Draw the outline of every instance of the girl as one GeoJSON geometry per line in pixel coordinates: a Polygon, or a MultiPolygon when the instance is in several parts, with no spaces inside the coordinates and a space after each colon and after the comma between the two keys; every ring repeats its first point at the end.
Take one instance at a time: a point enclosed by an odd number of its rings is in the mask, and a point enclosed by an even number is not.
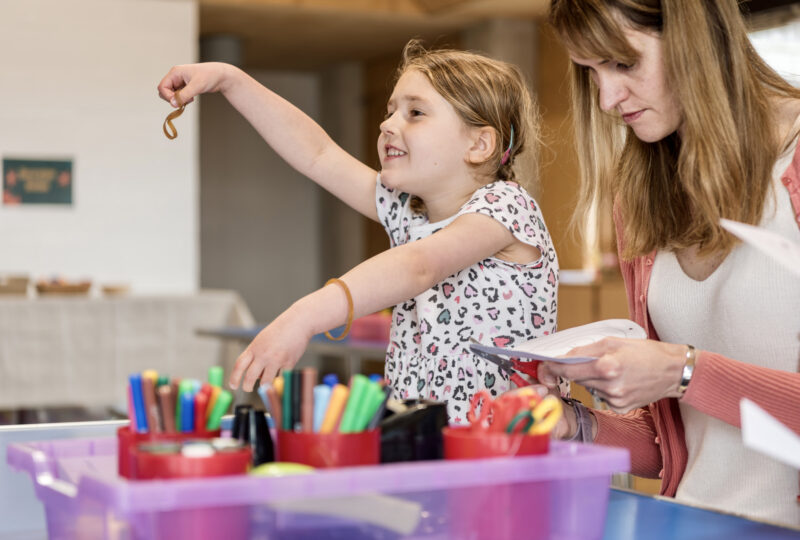
{"type": "Polygon", "coordinates": [[[794,430],[800,432],[799,311],[800,285],[796,277],[727,234],[718,223],[723,217],[765,227],[795,241],[800,241],[800,93],[770,69],[751,47],[736,0],[551,0],[551,21],[566,46],[572,61],[573,101],[583,174],[581,215],[594,198],[614,204],[618,244],[632,317],[647,330],[652,340],[609,339],[571,351],[570,355],[595,356],[599,360],[580,366],[544,364],[541,380],[553,386],[558,375],[589,386],[621,416],[605,411],[586,412],[579,404],[568,410],[561,432],[631,449],[633,474],[662,479],[662,493],[690,502],[800,527],[797,470],[744,448],[740,432],[739,401],[748,396],[794,430]],[[582,417],[590,421],[579,430],[582,417]]]}
{"type": "Polygon", "coordinates": [[[486,344],[510,345],[556,330],[557,257],[537,204],[522,185],[515,181],[514,164],[521,151],[535,149],[538,140],[531,97],[517,68],[476,54],[449,50],[427,51],[414,41],[407,45],[378,139],[380,174],[342,150],[305,114],[233,66],[215,63],[173,67],[158,86],[161,97],[177,107],[206,92],[221,92],[285,161],[367,217],[380,222],[391,238],[391,248],[352,269],[340,278],[299,300],[261,331],[236,361],[229,384],[250,391],[258,379],[271,380],[280,368],[292,368],[312,336],[386,307],[395,306],[385,369],[396,398],[425,397],[447,402],[451,423],[465,422],[469,401],[476,391],[486,388],[496,395],[509,389],[509,382],[497,369],[469,353],[470,338],[486,344]]]}

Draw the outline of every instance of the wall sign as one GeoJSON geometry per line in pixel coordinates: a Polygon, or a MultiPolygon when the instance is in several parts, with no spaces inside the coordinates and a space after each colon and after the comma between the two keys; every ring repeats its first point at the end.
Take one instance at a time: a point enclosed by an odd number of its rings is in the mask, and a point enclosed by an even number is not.
{"type": "Polygon", "coordinates": [[[71,205],[73,180],[72,171],[72,160],[46,160],[24,159],[11,159],[3,158],[3,205],[38,204],[48,204],[71,205]]]}

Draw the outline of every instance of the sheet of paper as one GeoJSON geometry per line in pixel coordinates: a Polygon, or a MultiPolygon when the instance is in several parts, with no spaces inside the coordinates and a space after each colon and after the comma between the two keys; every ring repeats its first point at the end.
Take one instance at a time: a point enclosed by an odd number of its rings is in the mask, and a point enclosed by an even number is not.
{"type": "Polygon", "coordinates": [[[745,446],[755,450],[793,467],[800,469],[800,437],[791,430],[752,401],[745,398],[740,401],[741,428],[743,441],[745,446]]]}
{"type": "Polygon", "coordinates": [[[735,221],[724,219],[720,219],[721,226],[751,246],[772,258],[787,269],[800,276],[800,245],[780,235],[764,229],[735,221]]]}
{"type": "Polygon", "coordinates": [[[579,346],[588,345],[606,337],[615,337],[635,339],[646,339],[646,331],[633,321],[622,319],[609,319],[580,326],[557,332],[553,334],[533,339],[515,347],[505,348],[482,345],[471,345],[472,349],[509,357],[528,358],[535,360],[559,362],[564,363],[580,363],[595,360],[595,357],[562,357],[572,349],[579,346]]]}

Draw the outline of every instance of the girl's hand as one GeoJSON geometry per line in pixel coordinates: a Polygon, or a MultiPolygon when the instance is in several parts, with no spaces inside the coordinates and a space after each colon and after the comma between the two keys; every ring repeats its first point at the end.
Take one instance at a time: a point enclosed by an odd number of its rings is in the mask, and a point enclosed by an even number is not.
{"type": "Polygon", "coordinates": [[[595,361],[578,364],[564,364],[553,362],[545,362],[539,366],[539,380],[550,388],[556,388],[558,375],[585,386],[617,413],[624,413],[667,397],[680,397],[679,387],[687,346],[666,343],[650,340],[606,338],[593,344],[572,349],[564,356],[588,356],[597,357],[595,361]]]}
{"type": "Polygon", "coordinates": [[[276,376],[280,368],[291,369],[296,363],[305,350],[312,336],[301,317],[295,315],[291,308],[281,315],[259,333],[237,359],[228,382],[229,386],[233,389],[238,388],[240,384],[245,391],[252,391],[257,380],[261,379],[266,382],[271,382],[276,376]]]}
{"type": "Polygon", "coordinates": [[[158,91],[161,98],[169,102],[174,108],[191,103],[196,96],[206,93],[220,92],[224,90],[226,81],[235,74],[237,68],[227,64],[215,62],[174,66],[158,84],[158,91]],[[180,103],[175,96],[175,91],[180,91],[180,103]]]}

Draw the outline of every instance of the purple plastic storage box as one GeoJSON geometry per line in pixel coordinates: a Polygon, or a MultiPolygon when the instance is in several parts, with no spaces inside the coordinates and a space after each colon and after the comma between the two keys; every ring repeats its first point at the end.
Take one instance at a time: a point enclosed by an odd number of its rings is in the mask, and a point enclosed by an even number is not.
{"type": "Polygon", "coordinates": [[[37,496],[44,504],[50,538],[135,539],[243,539],[256,538],[317,539],[324,538],[363,539],[425,538],[430,539],[599,539],[603,537],[611,473],[629,471],[629,455],[625,449],[553,441],[548,455],[474,460],[416,462],[321,470],[312,474],[273,478],[246,475],[197,479],[135,481],[123,479],[117,475],[117,438],[63,440],[9,445],[7,453],[8,464],[31,475],[37,496]]]}

